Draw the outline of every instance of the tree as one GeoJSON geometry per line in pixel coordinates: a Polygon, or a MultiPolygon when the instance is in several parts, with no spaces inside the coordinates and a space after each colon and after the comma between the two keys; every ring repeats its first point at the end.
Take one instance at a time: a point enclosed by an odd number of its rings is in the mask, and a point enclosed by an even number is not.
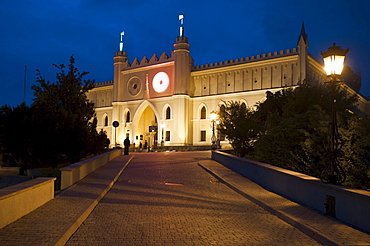
{"type": "Polygon", "coordinates": [[[341,162],[346,163],[345,168],[347,175],[347,183],[354,187],[370,190],[370,119],[368,118],[354,116],[349,120],[348,129],[342,133],[344,139],[346,143],[343,147],[343,154],[341,157],[341,162]]]}
{"type": "Polygon", "coordinates": [[[94,88],[94,80],[83,80],[83,77],[89,73],[85,72],[80,73],[75,66],[75,59],[71,55],[67,73],[64,65],[53,65],[61,71],[56,74],[57,79],[56,83],[51,83],[41,76],[40,71],[38,71],[38,75],[37,82],[40,84],[32,86],[35,98],[32,106],[34,109],[40,136],[38,144],[44,147],[40,152],[45,157],[45,161],[49,161],[54,164],[63,159],[74,162],[90,154],[95,154],[100,151],[95,146],[101,146],[101,142],[105,143],[104,134],[99,139],[99,135],[96,129],[96,121],[93,103],[89,102],[86,95],[88,91],[94,88]]]}
{"type": "Polygon", "coordinates": [[[219,119],[220,121],[217,127],[219,133],[226,136],[232,146],[234,150],[236,155],[244,157],[247,153],[251,152],[253,147],[253,143],[257,137],[258,128],[251,117],[253,113],[252,109],[246,107],[244,103],[240,104],[239,102],[231,101],[229,102],[225,102],[225,106],[223,110],[219,112],[219,119]]]}
{"type": "Polygon", "coordinates": [[[38,85],[33,86],[35,98],[33,104],[28,108],[24,103],[14,108],[9,107],[5,105],[0,110],[0,122],[1,126],[0,135],[1,150],[6,161],[14,165],[18,165],[25,169],[46,166],[56,167],[60,162],[75,162],[88,155],[101,153],[105,149],[107,140],[106,134],[102,130],[99,134],[96,129],[97,123],[92,103],[88,101],[86,93],[94,87],[94,80],[82,80],[87,72],[79,73],[77,68],[74,65],[75,61],[72,55],[70,59],[70,64],[67,72],[63,71],[67,68],[63,65],[53,65],[61,71],[56,74],[57,81],[53,84],[45,80],[38,70],[37,79],[38,85]]]}
{"type": "Polygon", "coordinates": [[[34,167],[38,164],[34,154],[35,147],[32,140],[36,137],[34,129],[33,118],[33,109],[29,107],[24,103],[16,107],[12,107],[5,105],[0,108],[0,140],[1,152],[3,155],[3,161],[12,166],[19,166],[23,167],[22,171],[26,169],[34,167]]]}
{"type": "Polygon", "coordinates": [[[257,104],[256,111],[244,110],[238,102],[227,102],[224,113],[220,112],[220,122],[219,131],[229,139],[236,154],[242,156],[246,155],[251,158],[287,169],[307,174],[319,178],[322,171],[329,162],[329,126],[331,107],[331,100],[335,101],[339,136],[338,161],[347,174],[347,180],[345,184],[356,187],[370,190],[370,119],[356,115],[355,108],[358,99],[356,95],[352,95],[342,86],[338,84],[331,86],[330,84],[314,85],[305,82],[294,88],[287,88],[275,93],[267,92],[265,101],[257,104]]]}
{"type": "MultiPolygon", "coordinates": [[[[339,134],[339,146],[338,159],[340,164],[346,171],[348,178],[348,183],[359,188],[359,181],[356,185],[352,180],[368,180],[368,153],[362,150],[370,148],[367,139],[369,127],[365,127],[366,120],[359,121],[354,111],[357,100],[357,96],[349,94],[345,89],[339,85],[332,87],[326,84],[322,85],[310,85],[304,83],[294,89],[285,89],[274,94],[268,92],[266,101],[258,105],[257,110],[254,115],[262,128],[261,133],[254,146],[254,159],[320,178],[320,173],[329,162],[329,136],[330,100],[334,100],[336,109],[339,134]],[[360,164],[360,160],[365,160],[365,164],[360,164]]],[[[361,186],[364,187],[364,181],[361,186]]]]}

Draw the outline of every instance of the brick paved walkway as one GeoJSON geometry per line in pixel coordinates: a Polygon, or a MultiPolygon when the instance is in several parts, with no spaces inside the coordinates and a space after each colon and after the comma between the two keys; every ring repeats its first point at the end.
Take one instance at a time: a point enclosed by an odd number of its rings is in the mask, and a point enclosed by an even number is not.
{"type": "Polygon", "coordinates": [[[120,156],[92,173],[72,187],[64,191],[49,202],[5,227],[0,229],[0,246],[47,245],[63,245],[89,214],[113,184],[116,177],[123,170],[125,163],[129,160],[130,156],[120,156]]]}
{"type": "Polygon", "coordinates": [[[200,166],[201,166],[236,191],[278,217],[291,224],[313,238],[325,245],[370,245],[370,235],[361,231],[355,229],[334,218],[327,216],[320,212],[298,204],[266,190],[257,184],[245,178],[222,165],[212,160],[199,161],[200,166]]]}
{"type": "Polygon", "coordinates": [[[0,245],[10,246],[27,245],[97,245],[319,245],[313,238],[326,245],[370,245],[370,235],[347,226],[336,220],[315,212],[267,191],[249,180],[240,176],[214,161],[209,160],[210,152],[196,152],[180,153],[173,152],[169,153],[148,153],[136,154],[128,166],[130,156],[121,156],[105,165],[59,195],[48,203],[0,230],[0,245]],[[219,182],[215,176],[224,181],[219,182]]]}
{"type": "Polygon", "coordinates": [[[319,245],[317,242],[303,233],[232,190],[224,184],[217,181],[214,177],[197,165],[197,158],[209,157],[209,152],[197,152],[193,153],[161,153],[137,154],[122,174],[117,182],[68,242],[67,245],[319,245]]]}

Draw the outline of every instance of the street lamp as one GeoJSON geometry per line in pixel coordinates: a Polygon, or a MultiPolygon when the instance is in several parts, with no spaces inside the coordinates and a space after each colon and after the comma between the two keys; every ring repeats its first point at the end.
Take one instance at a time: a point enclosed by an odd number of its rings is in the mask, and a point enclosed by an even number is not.
{"type": "Polygon", "coordinates": [[[165,147],[164,146],[164,132],[165,124],[163,123],[160,125],[162,130],[162,132],[161,136],[162,134],[161,139],[161,148],[165,147]]]}
{"type": "Polygon", "coordinates": [[[338,162],[337,157],[340,147],[339,148],[340,143],[338,133],[336,109],[334,94],[336,87],[337,83],[340,82],[337,77],[341,75],[344,65],[345,55],[349,52],[348,48],[345,50],[338,46],[334,43],[332,47],[328,48],[327,52],[321,52],[321,56],[323,56],[324,64],[324,69],[329,79],[330,95],[330,121],[329,158],[329,162],[328,164],[321,173],[321,181],[325,183],[334,184],[340,184],[344,182],[346,178],[344,171],[338,162]]]}
{"type": "Polygon", "coordinates": [[[217,117],[217,113],[216,111],[212,111],[210,114],[210,116],[212,124],[212,135],[211,139],[212,143],[211,149],[213,150],[216,149],[216,143],[215,128],[215,124],[217,117]]]}

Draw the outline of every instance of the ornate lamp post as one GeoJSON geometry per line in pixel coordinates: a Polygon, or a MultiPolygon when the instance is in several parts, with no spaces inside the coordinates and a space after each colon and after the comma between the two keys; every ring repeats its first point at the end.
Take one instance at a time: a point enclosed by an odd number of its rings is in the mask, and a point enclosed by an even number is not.
{"type": "Polygon", "coordinates": [[[216,111],[212,111],[210,114],[210,116],[212,124],[212,135],[211,139],[212,143],[211,149],[213,150],[216,149],[216,143],[215,128],[215,124],[217,117],[217,113],[216,111]]]}
{"type": "Polygon", "coordinates": [[[161,130],[161,148],[165,147],[164,146],[164,129],[166,125],[163,123],[161,124],[160,124],[162,132],[161,130]]]}
{"type": "Polygon", "coordinates": [[[330,86],[330,128],[329,151],[329,163],[321,173],[321,181],[325,183],[334,184],[340,184],[344,182],[346,178],[345,174],[342,168],[339,164],[337,158],[340,142],[339,142],[337,121],[336,108],[336,101],[334,98],[334,94],[336,87],[337,83],[340,82],[338,79],[342,72],[344,65],[345,56],[350,51],[347,49],[345,50],[338,46],[334,43],[332,47],[328,48],[327,52],[321,52],[324,62],[324,69],[326,72],[329,79],[330,86]]]}

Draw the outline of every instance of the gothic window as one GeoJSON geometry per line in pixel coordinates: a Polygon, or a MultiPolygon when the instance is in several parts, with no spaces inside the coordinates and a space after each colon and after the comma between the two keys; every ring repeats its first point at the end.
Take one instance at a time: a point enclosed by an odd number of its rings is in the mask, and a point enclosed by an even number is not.
{"type": "Polygon", "coordinates": [[[165,141],[170,141],[170,131],[166,131],[165,136],[165,141]]]}
{"type": "Polygon", "coordinates": [[[126,122],[130,122],[130,111],[127,111],[126,116],[126,122]]]}
{"type": "Polygon", "coordinates": [[[241,108],[244,110],[246,110],[246,105],[243,101],[241,104],[241,108]]]}
{"type": "Polygon", "coordinates": [[[108,126],[108,116],[105,116],[104,121],[104,126],[108,126]]]}
{"type": "Polygon", "coordinates": [[[206,119],[206,109],[204,105],[201,109],[201,117],[199,118],[203,119],[206,119]]]}
{"type": "Polygon", "coordinates": [[[167,107],[166,112],[166,119],[171,119],[171,108],[169,107],[167,107]]]}
{"type": "Polygon", "coordinates": [[[221,105],[220,108],[220,116],[221,118],[225,116],[225,110],[226,110],[224,105],[221,105]]]}

